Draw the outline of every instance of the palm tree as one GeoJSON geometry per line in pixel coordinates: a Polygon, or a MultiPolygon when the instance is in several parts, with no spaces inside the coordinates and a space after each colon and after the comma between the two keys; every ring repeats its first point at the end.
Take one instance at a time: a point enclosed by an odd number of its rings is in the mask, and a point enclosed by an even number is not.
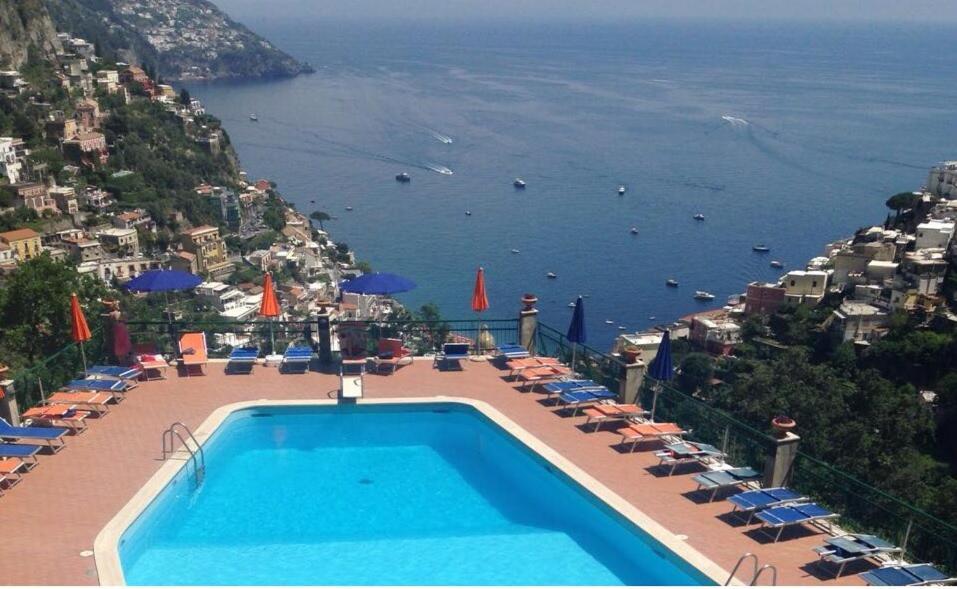
{"type": "Polygon", "coordinates": [[[327,213],[323,211],[314,211],[310,216],[311,219],[317,221],[320,226],[320,230],[324,231],[323,222],[331,219],[331,216],[327,213]]]}

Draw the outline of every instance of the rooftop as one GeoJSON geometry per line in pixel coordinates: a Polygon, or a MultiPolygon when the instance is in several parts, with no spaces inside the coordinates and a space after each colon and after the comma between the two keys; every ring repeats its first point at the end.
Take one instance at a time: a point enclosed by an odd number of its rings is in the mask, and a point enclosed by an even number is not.
{"type": "Polygon", "coordinates": [[[27,228],[24,228],[0,233],[0,239],[7,241],[14,241],[35,238],[39,238],[40,236],[37,232],[32,229],[27,228]]]}
{"type": "MultiPolygon", "coordinates": [[[[87,432],[69,438],[64,451],[40,457],[40,465],[4,496],[0,524],[9,538],[17,538],[0,553],[0,564],[8,584],[90,585],[98,583],[95,560],[80,554],[92,548],[93,538],[161,466],[159,442],[162,431],[174,420],[195,428],[217,408],[230,403],[267,397],[274,400],[325,399],[339,387],[337,376],[312,372],[302,375],[280,374],[274,367],[256,366],[251,376],[225,376],[221,362],[208,365],[205,376],[181,377],[171,367],[168,379],[142,383],[104,417],[94,420],[87,432]]],[[[389,376],[368,375],[366,379],[366,397],[376,398],[457,396],[485,401],[680,538],[725,570],[730,570],[743,553],[750,552],[779,569],[779,584],[854,584],[860,581],[854,574],[846,574],[836,581],[813,565],[816,557],[810,549],[821,544],[822,534],[792,534],[777,544],[726,517],[730,507],[724,500],[709,503],[693,492],[696,486],[689,475],[665,476],[653,466],[658,463],[651,450],[624,454],[612,447],[620,439],[611,427],[597,433],[581,428],[585,418],[568,416],[545,403],[542,394],[517,392],[514,384],[503,379],[504,372],[485,362],[468,362],[464,372],[436,371],[429,359],[420,359],[389,376]]]]}

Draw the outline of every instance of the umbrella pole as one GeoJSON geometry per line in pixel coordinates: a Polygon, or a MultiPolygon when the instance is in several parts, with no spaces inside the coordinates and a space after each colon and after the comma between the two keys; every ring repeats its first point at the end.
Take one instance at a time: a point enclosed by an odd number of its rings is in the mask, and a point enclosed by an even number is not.
{"type": "Polygon", "coordinates": [[[81,355],[83,367],[84,375],[85,377],[87,370],[87,361],[85,353],[84,342],[80,340],[79,344],[81,355]]]}
{"type": "Polygon", "coordinates": [[[650,415],[651,422],[654,423],[655,414],[657,401],[661,388],[661,381],[656,381],[653,387],[653,397],[651,410],[650,415]]]}
{"type": "Polygon", "coordinates": [[[570,367],[573,372],[575,371],[576,358],[577,354],[577,344],[574,342],[572,342],[572,358],[570,367]]]}
{"type": "Polygon", "coordinates": [[[470,361],[479,361],[483,360],[480,341],[481,331],[480,314],[476,313],[476,319],[475,340],[474,338],[475,346],[475,355],[470,357],[470,361]]]}
{"type": "Polygon", "coordinates": [[[271,317],[269,321],[270,327],[270,332],[271,350],[271,354],[276,354],[274,334],[274,322],[271,317]]]}

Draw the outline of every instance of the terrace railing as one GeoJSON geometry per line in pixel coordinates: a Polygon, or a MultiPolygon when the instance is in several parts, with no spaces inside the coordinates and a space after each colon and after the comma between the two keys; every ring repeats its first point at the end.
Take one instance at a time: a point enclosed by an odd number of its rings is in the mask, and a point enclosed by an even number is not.
{"type": "Polygon", "coordinates": [[[538,354],[558,358],[571,366],[574,358],[574,371],[588,378],[613,390],[618,390],[618,383],[624,372],[625,364],[617,358],[596,350],[584,344],[572,344],[562,332],[540,323],[538,327],[536,343],[538,354]]]}

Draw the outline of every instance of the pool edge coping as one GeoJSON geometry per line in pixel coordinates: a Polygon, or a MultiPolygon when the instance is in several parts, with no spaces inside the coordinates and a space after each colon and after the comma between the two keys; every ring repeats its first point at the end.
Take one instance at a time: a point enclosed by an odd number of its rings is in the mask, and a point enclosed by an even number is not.
{"type": "MultiPolygon", "coordinates": [[[[624,499],[604,484],[522,427],[488,402],[464,397],[437,395],[430,397],[408,397],[361,399],[356,404],[365,405],[455,403],[469,406],[481,413],[607,505],[616,512],[719,586],[724,584],[729,574],[686,541],[624,499]]],[[[107,523],[96,535],[93,548],[98,581],[101,586],[126,586],[119,554],[119,542],[123,534],[149,506],[181,469],[189,454],[179,449],[171,458],[178,457],[183,460],[167,459],[133,496],[107,523]]],[[[193,433],[200,444],[204,445],[230,415],[238,411],[263,406],[318,406],[339,405],[338,399],[290,400],[259,399],[228,404],[215,408],[193,433]]],[[[741,584],[737,578],[731,584],[741,584]]]]}

